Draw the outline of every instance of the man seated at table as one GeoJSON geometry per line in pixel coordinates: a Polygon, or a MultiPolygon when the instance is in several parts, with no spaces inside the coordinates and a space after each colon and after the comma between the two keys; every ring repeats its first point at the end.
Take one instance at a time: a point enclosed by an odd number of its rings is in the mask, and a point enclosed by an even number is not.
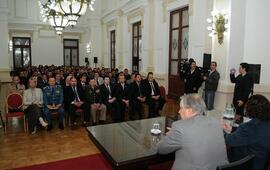
{"type": "Polygon", "coordinates": [[[150,118],[154,117],[159,116],[159,110],[163,110],[162,109],[165,103],[165,99],[161,96],[160,95],[160,91],[158,83],[155,81],[154,76],[152,72],[149,72],[147,76],[147,78],[144,82],[145,89],[146,93],[146,103],[148,104],[149,112],[149,118],[150,118]]]}
{"type": "Polygon", "coordinates": [[[117,82],[115,89],[116,87],[116,98],[119,104],[120,108],[121,120],[123,121],[125,117],[125,112],[127,106],[128,108],[129,102],[129,97],[128,99],[129,93],[129,88],[127,84],[126,85],[126,80],[124,74],[122,73],[120,73],[118,77],[118,84],[117,82]]]}
{"type": "Polygon", "coordinates": [[[115,90],[115,86],[112,86],[110,83],[110,78],[107,76],[105,76],[104,80],[104,84],[101,85],[100,88],[102,95],[102,103],[104,103],[105,104],[107,109],[109,113],[112,117],[113,122],[119,122],[121,121],[121,117],[120,108],[118,101],[116,99],[115,94],[116,96],[115,90]]]}
{"type": "Polygon", "coordinates": [[[91,109],[91,113],[93,122],[93,125],[96,125],[97,123],[97,111],[100,111],[99,118],[99,123],[104,124],[106,120],[106,104],[105,106],[102,102],[101,94],[102,95],[100,90],[99,87],[98,87],[95,79],[90,79],[89,83],[89,87],[86,88],[85,92],[85,96],[86,100],[90,105],[91,109]]]}
{"type": "Polygon", "coordinates": [[[87,104],[85,100],[84,91],[81,87],[77,85],[77,79],[74,77],[73,76],[70,80],[70,86],[67,87],[66,94],[64,95],[67,95],[68,112],[71,120],[71,124],[72,126],[77,125],[76,118],[76,110],[80,108],[84,111],[84,120],[83,124],[85,125],[89,124],[90,118],[90,108],[88,104],[87,104]]]}
{"type": "Polygon", "coordinates": [[[58,113],[59,125],[59,129],[64,129],[63,122],[64,117],[63,98],[63,91],[61,86],[60,85],[56,85],[56,81],[54,77],[50,77],[48,82],[49,84],[49,86],[45,87],[43,91],[44,112],[45,115],[48,122],[48,129],[46,130],[50,131],[53,127],[52,128],[51,115],[52,112],[56,112],[58,113]]]}
{"type": "Polygon", "coordinates": [[[130,95],[129,99],[130,99],[131,112],[130,119],[135,119],[136,115],[136,113],[139,117],[139,119],[142,119],[142,114],[143,116],[142,109],[142,102],[143,104],[146,100],[146,96],[145,89],[143,85],[143,83],[141,83],[141,75],[136,73],[135,78],[136,81],[131,84],[130,87],[130,92],[129,90],[130,95]]]}
{"type": "Polygon", "coordinates": [[[173,123],[171,129],[167,132],[165,136],[158,145],[158,153],[162,154],[166,154],[170,153],[175,152],[175,160],[172,169],[174,170],[178,169],[189,170],[193,169],[200,170],[214,170],[217,166],[226,164],[228,163],[227,159],[225,142],[224,140],[222,127],[221,127],[219,122],[213,118],[202,115],[204,114],[206,108],[205,104],[203,100],[199,95],[195,94],[189,94],[181,97],[179,113],[182,119],[173,123]]]}

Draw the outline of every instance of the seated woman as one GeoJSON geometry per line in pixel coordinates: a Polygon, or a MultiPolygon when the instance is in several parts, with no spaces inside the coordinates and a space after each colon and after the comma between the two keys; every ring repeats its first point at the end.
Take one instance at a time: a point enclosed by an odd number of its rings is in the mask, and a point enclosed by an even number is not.
{"type": "Polygon", "coordinates": [[[36,89],[37,83],[36,79],[32,77],[32,78],[29,79],[29,89],[25,90],[24,92],[23,99],[24,107],[24,111],[27,117],[28,123],[28,129],[31,134],[37,133],[36,132],[36,126],[38,119],[39,121],[43,127],[47,127],[49,125],[43,120],[42,115],[43,98],[43,94],[41,89],[37,88],[36,89]]]}
{"type": "MultiPolygon", "coordinates": [[[[255,155],[255,159],[253,162],[253,170],[263,170],[265,164],[270,150],[270,104],[267,98],[261,95],[255,95],[250,97],[246,105],[246,113],[251,119],[249,122],[241,124],[234,132],[229,134],[225,132],[225,141],[228,147],[229,147],[228,151],[228,155],[230,162],[235,161],[245,157],[245,156],[253,154],[255,155]]],[[[232,127],[224,123],[223,127],[225,131],[231,131],[232,127]]]]}

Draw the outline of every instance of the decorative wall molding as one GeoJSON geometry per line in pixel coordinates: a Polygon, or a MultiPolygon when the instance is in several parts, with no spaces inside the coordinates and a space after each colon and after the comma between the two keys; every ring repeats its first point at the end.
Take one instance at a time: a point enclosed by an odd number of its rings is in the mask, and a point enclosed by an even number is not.
{"type": "Polygon", "coordinates": [[[12,37],[29,37],[31,38],[31,42],[33,42],[33,38],[34,30],[29,30],[13,29],[9,29],[9,40],[12,40],[12,37]]]}
{"type": "Polygon", "coordinates": [[[82,33],[68,32],[63,32],[61,35],[61,41],[63,44],[64,39],[79,39],[79,42],[82,43],[82,33]]]}

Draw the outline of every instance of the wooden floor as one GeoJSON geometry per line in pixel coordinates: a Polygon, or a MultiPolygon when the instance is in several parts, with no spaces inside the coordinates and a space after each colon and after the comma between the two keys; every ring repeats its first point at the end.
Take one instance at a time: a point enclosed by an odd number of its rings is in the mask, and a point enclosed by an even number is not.
{"type": "MultiPolygon", "coordinates": [[[[23,124],[21,120],[17,120],[15,119],[9,127],[8,133],[4,135],[3,129],[0,129],[0,170],[32,165],[60,160],[99,153],[99,151],[88,137],[88,135],[85,128],[81,127],[75,130],[71,130],[68,126],[64,130],[60,130],[55,126],[53,130],[49,132],[42,130],[33,135],[29,135],[23,131],[23,124]]],[[[174,115],[178,113],[179,107],[177,103],[172,100],[168,100],[163,109],[162,115],[174,115]]]]}

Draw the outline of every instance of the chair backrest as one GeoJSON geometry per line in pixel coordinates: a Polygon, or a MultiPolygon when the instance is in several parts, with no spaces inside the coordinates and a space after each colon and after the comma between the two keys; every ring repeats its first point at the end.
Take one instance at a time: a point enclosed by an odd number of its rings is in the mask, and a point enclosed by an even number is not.
{"type": "Polygon", "coordinates": [[[163,86],[158,87],[160,88],[160,95],[163,97],[165,97],[166,93],[165,87],[163,86]]]}
{"type": "Polygon", "coordinates": [[[6,103],[8,107],[15,108],[20,108],[23,104],[23,99],[21,94],[19,93],[12,93],[8,95],[6,99],[6,103]]]}
{"type": "Polygon", "coordinates": [[[218,165],[217,170],[252,170],[253,162],[253,161],[255,157],[254,155],[249,155],[244,158],[240,160],[230,163],[226,165],[219,166],[218,165]]]}

